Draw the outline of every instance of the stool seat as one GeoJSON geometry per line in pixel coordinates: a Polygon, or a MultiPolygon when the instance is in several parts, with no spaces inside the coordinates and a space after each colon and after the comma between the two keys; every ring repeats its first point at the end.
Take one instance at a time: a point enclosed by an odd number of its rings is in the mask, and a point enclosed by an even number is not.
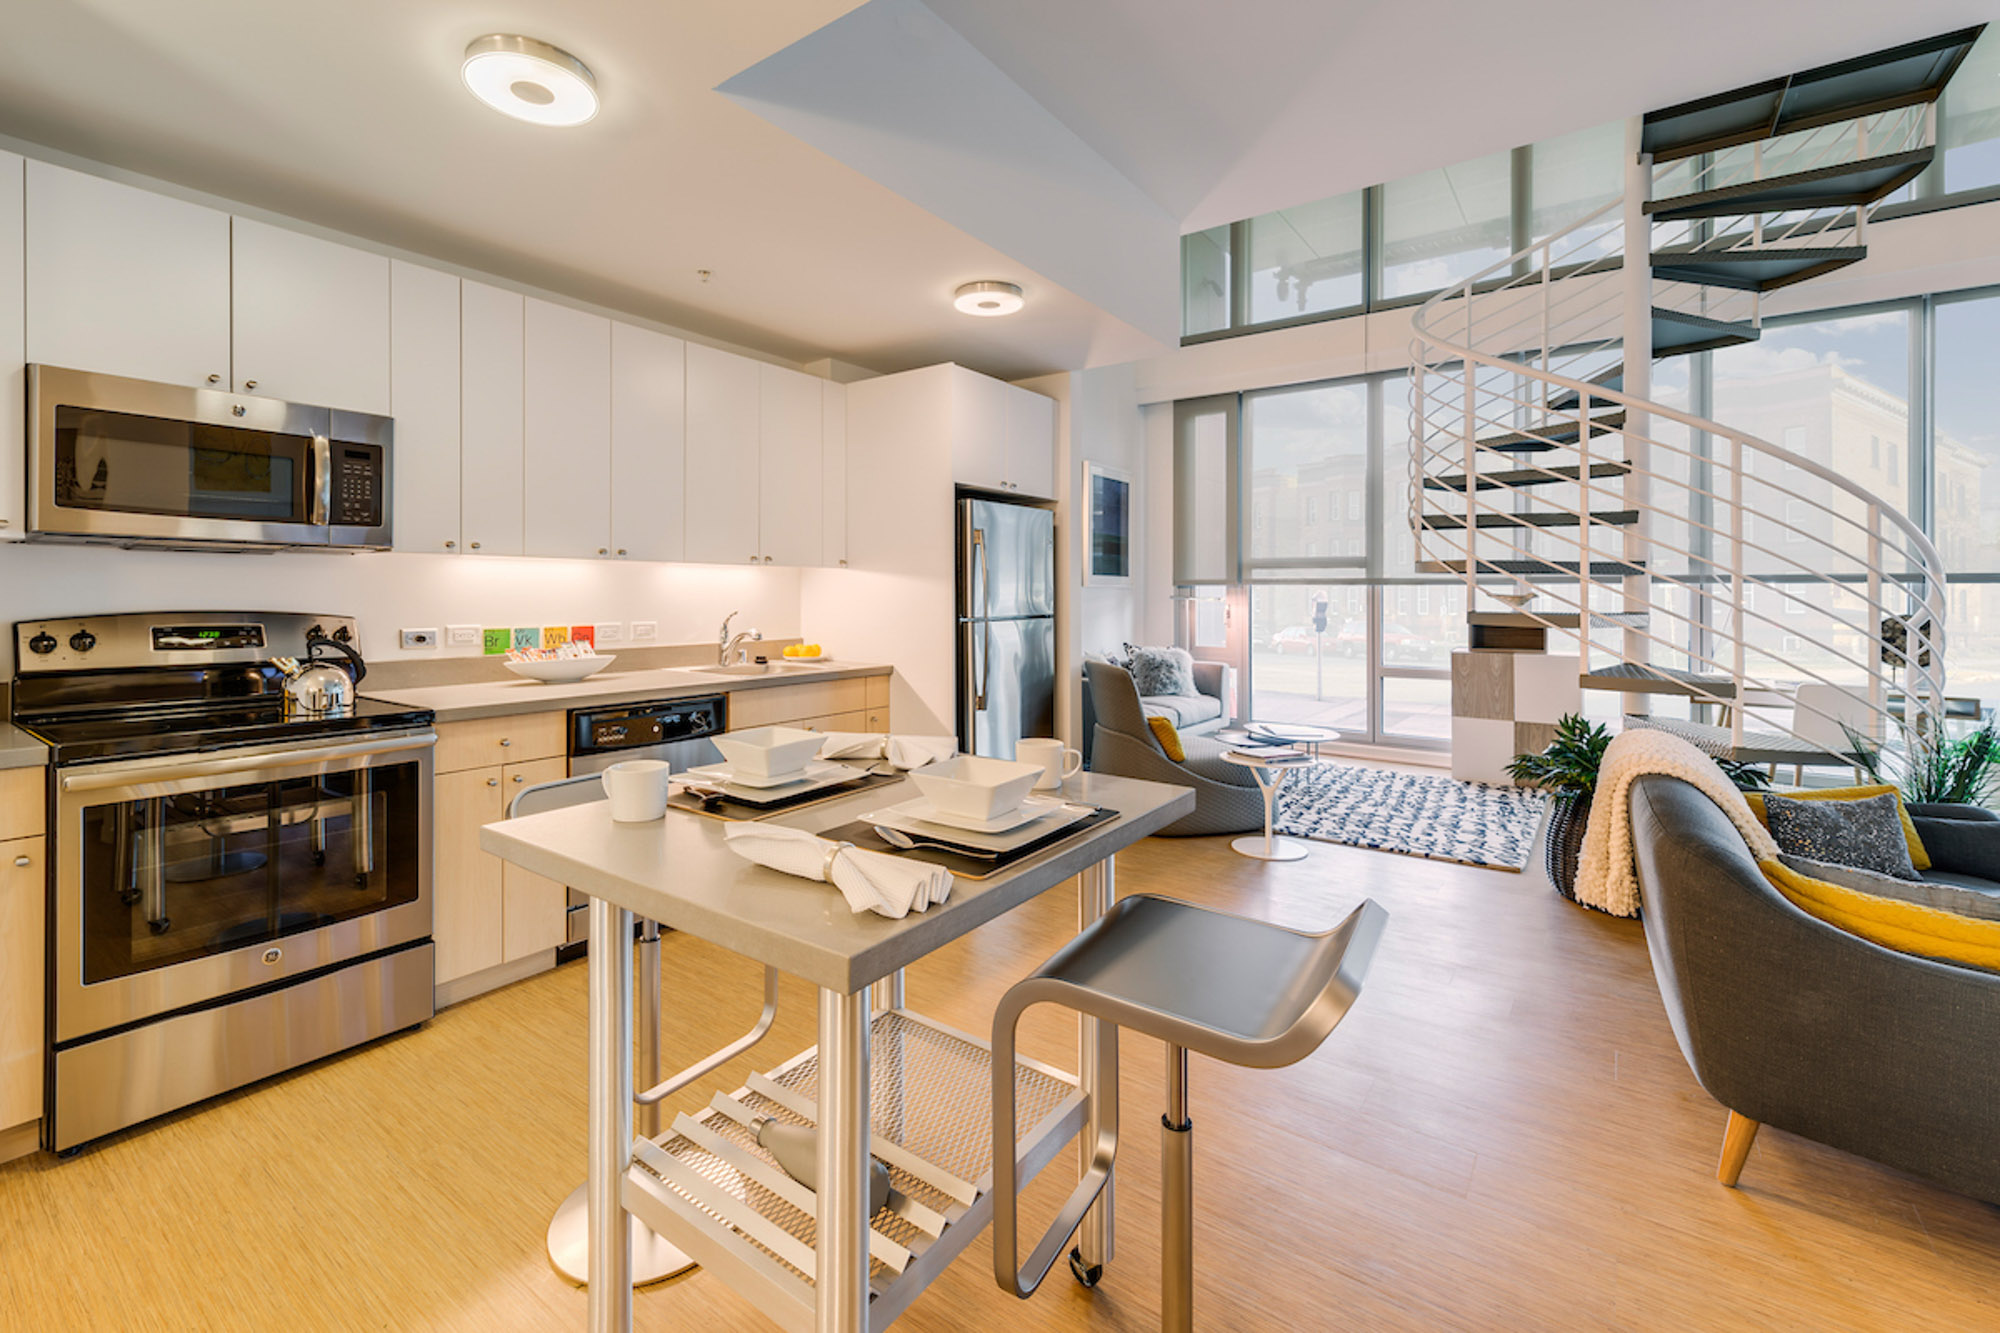
{"type": "Polygon", "coordinates": [[[1354,1001],[1387,914],[1371,901],[1327,933],[1306,933],[1164,897],[1137,894],[1123,899],[1019,984],[1021,1005],[1051,1001],[1229,1063],[1268,1069],[1295,1063],[1318,1047],[1354,1001]]]}
{"type": "MultiPolygon", "coordinates": [[[[1167,1108],[1162,1120],[1162,1329],[1174,1333],[1193,1331],[1193,1128],[1188,1099],[1188,1052],[1248,1067],[1273,1068],[1295,1063],[1317,1049],[1356,1002],[1388,915],[1378,904],[1366,900],[1335,928],[1315,935],[1166,898],[1138,894],[1122,899],[1002,997],[992,1027],[994,1144],[1016,1143],[1015,1041],[1019,1019],[1034,1004],[1055,1003],[1104,1022],[1095,1050],[1094,1141],[1084,1145],[1085,1174],[1024,1264],[1019,1258],[1018,1164],[1011,1152],[997,1151],[993,1159],[994,1269],[998,1285],[1025,1299],[1037,1288],[1110,1181],[1118,1145],[1118,1033],[1126,1027],[1167,1043],[1167,1108]]],[[[1086,1286],[1095,1286],[1102,1268],[1072,1249],[1071,1269],[1086,1286]]]]}

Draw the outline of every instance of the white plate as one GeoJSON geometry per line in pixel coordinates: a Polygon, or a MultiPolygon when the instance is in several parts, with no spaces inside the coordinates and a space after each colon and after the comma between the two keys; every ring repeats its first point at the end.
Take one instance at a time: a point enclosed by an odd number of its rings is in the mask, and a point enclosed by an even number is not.
{"type": "Polygon", "coordinates": [[[725,763],[685,770],[684,776],[708,785],[729,785],[755,790],[773,790],[790,787],[812,780],[836,777],[844,779],[854,773],[854,766],[810,759],[804,767],[789,774],[769,776],[738,772],[725,763]]]}
{"type": "Polygon", "coordinates": [[[1009,832],[1061,809],[1065,803],[1056,798],[1029,796],[1015,810],[984,820],[940,809],[927,798],[919,797],[889,808],[888,812],[903,819],[966,832],[995,835],[1009,832]]]}
{"type": "Polygon", "coordinates": [[[701,787],[718,789],[731,800],[750,805],[770,805],[857,781],[867,775],[865,769],[843,764],[816,763],[810,766],[806,776],[787,779],[782,785],[764,788],[751,787],[721,777],[727,771],[719,768],[687,771],[674,776],[675,783],[684,785],[690,781],[701,787]]]}
{"type": "Polygon", "coordinates": [[[862,821],[895,829],[920,840],[950,843],[979,850],[1005,852],[1037,840],[1057,830],[1090,817],[1095,811],[1091,805],[1068,805],[1056,798],[1032,797],[1012,816],[1029,815],[1008,831],[964,831],[917,815],[930,804],[922,798],[860,815],[862,821]]]}

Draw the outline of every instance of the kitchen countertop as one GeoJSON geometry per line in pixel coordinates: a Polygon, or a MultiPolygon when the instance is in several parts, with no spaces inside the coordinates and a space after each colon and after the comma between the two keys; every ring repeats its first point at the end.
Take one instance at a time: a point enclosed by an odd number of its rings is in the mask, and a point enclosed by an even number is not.
{"type": "Polygon", "coordinates": [[[699,668],[661,668],[621,672],[614,666],[579,682],[545,684],[514,677],[505,680],[378,690],[363,685],[363,696],[402,706],[432,710],[438,723],[565,709],[585,704],[608,705],[889,674],[894,669],[887,665],[842,662],[761,676],[730,676],[699,668]]]}
{"type": "MultiPolygon", "coordinates": [[[[726,849],[723,821],[671,809],[661,821],[622,824],[611,821],[608,802],[597,801],[487,825],[480,833],[480,847],[508,861],[820,986],[849,994],[906,966],[1173,822],[1193,807],[1193,792],[1185,787],[1084,772],[1062,784],[1063,797],[1115,809],[1122,816],[980,880],[957,879],[947,902],[897,920],[852,910],[834,887],[755,865],[726,849]]],[[[907,780],[901,786],[876,788],[768,821],[821,833],[915,794],[907,780]]]]}
{"type": "Polygon", "coordinates": [[[43,766],[47,763],[49,751],[47,746],[25,732],[7,723],[0,722],[0,769],[43,766]]]}

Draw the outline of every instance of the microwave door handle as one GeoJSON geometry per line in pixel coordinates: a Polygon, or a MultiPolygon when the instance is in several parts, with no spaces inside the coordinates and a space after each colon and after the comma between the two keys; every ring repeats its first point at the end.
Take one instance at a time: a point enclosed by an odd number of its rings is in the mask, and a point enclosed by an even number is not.
{"type": "Polygon", "coordinates": [[[324,435],[314,435],[311,446],[313,490],[309,522],[311,526],[324,527],[328,525],[332,494],[332,472],[330,439],[324,435]]]}

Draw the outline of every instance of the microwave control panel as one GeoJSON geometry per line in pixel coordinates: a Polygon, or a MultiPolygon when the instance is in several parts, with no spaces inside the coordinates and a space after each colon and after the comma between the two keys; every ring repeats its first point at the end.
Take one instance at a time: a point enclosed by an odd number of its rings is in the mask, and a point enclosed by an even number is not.
{"type": "Polygon", "coordinates": [[[330,522],[335,526],[376,527],[382,523],[384,478],[384,452],[381,446],[334,441],[332,449],[332,483],[330,522]]]}

